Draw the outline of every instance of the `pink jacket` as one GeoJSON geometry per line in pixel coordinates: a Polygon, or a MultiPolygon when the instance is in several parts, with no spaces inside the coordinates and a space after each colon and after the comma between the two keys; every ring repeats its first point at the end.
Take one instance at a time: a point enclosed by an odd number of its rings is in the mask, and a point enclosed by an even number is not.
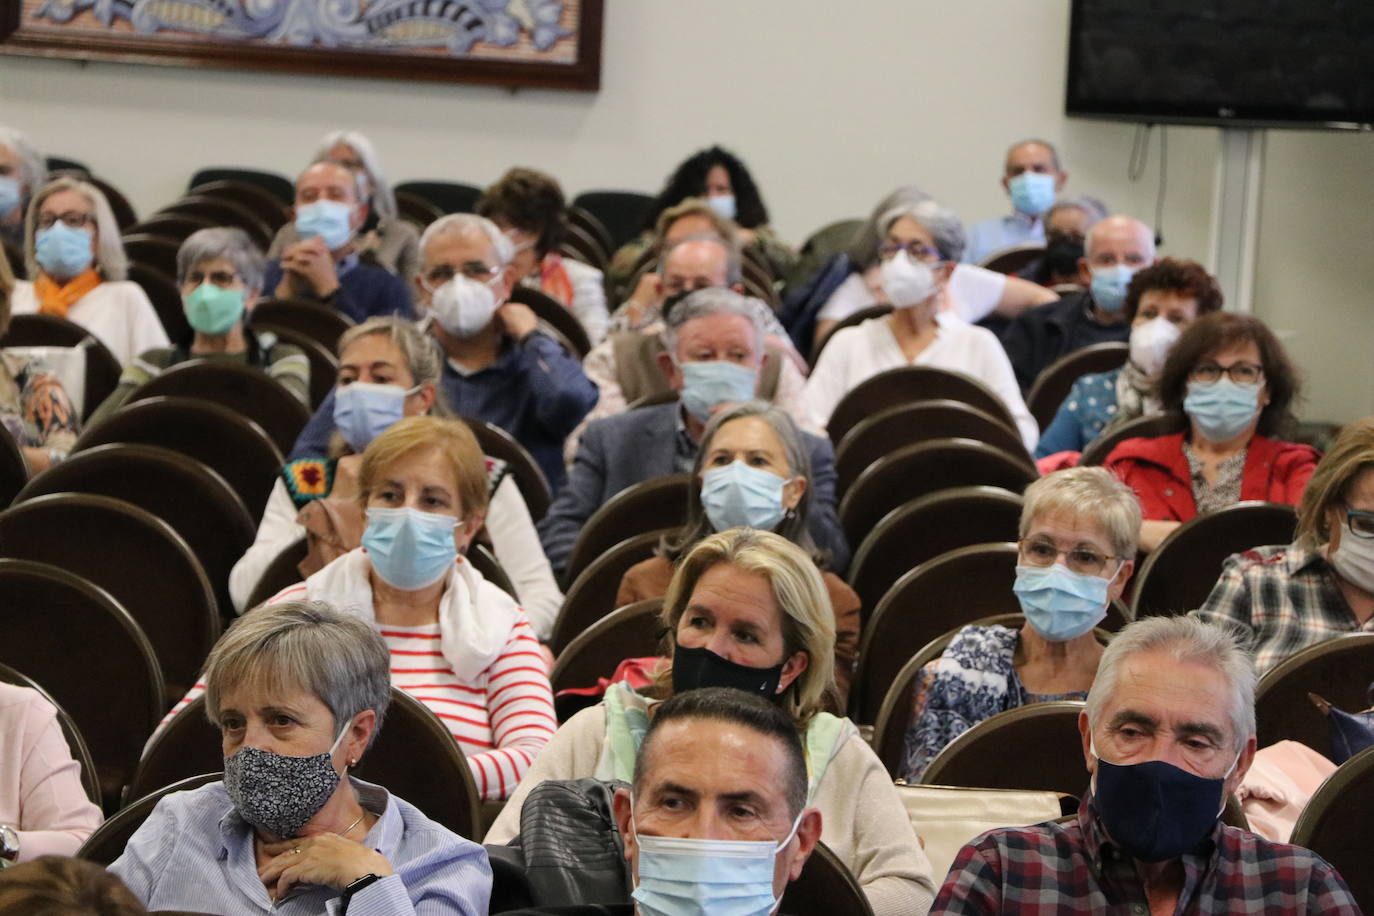
{"type": "Polygon", "coordinates": [[[101,811],[87,799],[81,780],[80,765],[74,761],[57,721],[55,708],[33,689],[0,683],[0,823],[14,826],[20,837],[20,862],[46,855],[72,856],[102,821],[101,811]]]}

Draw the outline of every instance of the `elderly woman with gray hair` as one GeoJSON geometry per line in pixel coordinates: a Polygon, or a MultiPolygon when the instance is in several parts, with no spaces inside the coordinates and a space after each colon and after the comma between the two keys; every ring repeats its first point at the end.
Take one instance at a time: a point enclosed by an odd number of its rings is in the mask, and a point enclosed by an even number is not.
{"type": "Polygon", "coordinates": [[[34,195],[25,217],[25,255],[29,281],[16,282],[11,306],[13,314],[42,313],[72,320],[98,338],[124,366],[140,352],[170,342],[143,288],[126,280],[127,262],[117,222],[103,192],[87,182],[64,176],[49,183],[34,195]]]}
{"type": "Polygon", "coordinates": [[[759,401],[749,401],[720,410],[705,428],[693,469],[694,486],[688,496],[687,521],[677,533],[664,537],[656,555],[631,567],[621,581],[616,602],[617,606],[666,595],[676,565],[703,537],[735,527],[749,527],[776,532],[811,555],[820,569],[835,619],[835,675],[838,711],[845,708],[858,646],[860,598],[842,579],[826,569],[830,554],[817,548],[808,529],[811,501],[811,462],[802,435],[792,418],[781,408],[759,401]]]}
{"type": "Polygon", "coordinates": [[[224,781],[164,796],[110,868],[150,910],[343,914],[350,908],[371,914],[486,913],[492,876],[482,847],[458,837],[382,787],[348,776],[379,732],[390,700],[389,653],[384,640],[367,622],[319,602],[295,601],[258,609],[236,622],[210,652],[205,675],[206,714],[222,734],[224,781]]]}
{"type": "Polygon", "coordinates": [[[310,368],[307,357],[298,347],[278,342],[273,334],[258,336],[247,327],[247,319],[261,294],[265,265],[262,255],[243,230],[236,228],[206,228],[193,233],[182,243],[177,256],[177,273],[190,335],[173,346],[146,350],[124,368],[119,383],[90,419],[93,426],[117,410],[139,386],[178,364],[198,358],[256,367],[264,370],[300,400],[308,405],[310,368]]]}
{"type": "Polygon", "coordinates": [[[894,312],[836,332],[822,353],[803,393],[815,424],[824,427],[842,397],[863,381],[883,371],[908,365],[927,366],[964,373],[986,384],[1004,403],[1015,421],[1028,451],[1035,447],[1039,428],[1023,402],[1012,367],[995,335],[945,310],[941,301],[956,271],[967,266],[958,264],[964,248],[964,232],[957,215],[931,198],[899,203],[876,220],[883,236],[878,251],[882,288],[894,312]]]}
{"type": "MultiPolygon", "coordinates": [[[[418,274],[421,267],[419,233],[409,222],[400,218],[394,194],[385,174],[379,155],[368,137],[357,131],[335,130],[323,136],[311,162],[334,162],[362,177],[365,183],[364,196],[368,214],[354,241],[357,251],[388,271],[408,281],[418,274]]],[[[269,259],[278,260],[286,249],[301,240],[294,223],[289,221],[279,230],[268,252],[269,259]]]]}
{"type": "Polygon", "coordinates": [[[1101,467],[1081,467],[1062,470],[1035,481],[1027,488],[1019,527],[1017,576],[1013,588],[1026,620],[1018,630],[1002,626],[965,626],[954,635],[941,657],[918,672],[911,725],[906,736],[901,773],[908,781],[918,781],[929,762],[959,734],[997,713],[1035,702],[1084,698],[1093,682],[1103,650],[1092,631],[1105,617],[1109,603],[1121,595],[1133,571],[1141,511],[1132,490],[1101,467]]]}
{"type": "Polygon", "coordinates": [[[0,124],[0,240],[18,246],[23,244],[23,220],[30,198],[46,182],[47,170],[44,159],[24,133],[0,124]]]}

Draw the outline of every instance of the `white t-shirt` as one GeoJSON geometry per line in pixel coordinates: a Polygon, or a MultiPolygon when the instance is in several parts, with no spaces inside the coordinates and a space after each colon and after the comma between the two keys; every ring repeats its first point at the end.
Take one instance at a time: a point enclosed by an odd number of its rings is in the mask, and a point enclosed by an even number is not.
{"type": "Polygon", "coordinates": [[[837,332],[827,345],[807,383],[803,396],[814,422],[824,426],[841,398],[860,383],[884,371],[909,365],[924,366],[960,372],[983,382],[1004,402],[1016,424],[1028,451],[1033,451],[1040,431],[1023,400],[1010,363],[999,341],[990,331],[966,323],[951,315],[941,315],[938,322],[936,339],[910,363],[904,355],[886,317],[871,319],[837,332]]]}
{"type": "MultiPolygon", "coordinates": [[[[1007,277],[1003,274],[970,264],[959,263],[955,267],[947,287],[941,309],[954,312],[967,323],[975,323],[994,311],[1004,294],[1007,277]]],[[[863,308],[886,301],[885,296],[880,296],[870,289],[862,271],[852,274],[837,288],[818,313],[817,319],[839,321],[863,308]]]]}
{"type": "MultiPolygon", "coordinates": [[[[170,341],[151,303],[141,287],[131,281],[107,281],[101,283],[70,307],[66,317],[87,330],[102,342],[122,365],[127,365],[139,354],[149,349],[170,346],[170,341]]],[[[16,281],[11,299],[12,314],[30,314],[38,312],[39,306],[32,281],[16,281]]]]}

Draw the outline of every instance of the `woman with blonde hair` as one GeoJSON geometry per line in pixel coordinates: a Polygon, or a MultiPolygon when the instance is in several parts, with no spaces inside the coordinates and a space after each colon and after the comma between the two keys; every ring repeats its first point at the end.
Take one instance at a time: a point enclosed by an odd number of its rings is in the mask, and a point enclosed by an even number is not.
{"type": "Polygon", "coordinates": [[[1293,544],[1264,546],[1233,555],[1225,561],[1219,581],[1196,615],[1205,621],[1238,626],[1247,637],[1261,675],[1300,650],[1321,641],[1356,632],[1374,632],[1374,419],[1373,415],[1344,426],[1307,481],[1298,510],[1298,527],[1293,544]]]}
{"type": "Polygon", "coordinates": [[[661,621],[670,638],[669,657],[659,668],[653,698],[612,683],[602,703],[571,718],[555,735],[521,783],[485,839],[489,843],[505,843],[518,833],[521,807],[530,790],[541,781],[590,777],[631,781],[637,747],[659,700],[702,687],[734,687],[769,698],[786,710],[802,734],[809,767],[808,804],[823,812],[823,841],[852,871],[877,914],[919,913],[928,910],[934,890],[929,864],[885,769],[852,722],[822,711],[833,688],[834,620],[822,575],[809,554],[779,534],[735,527],[701,539],[680,562],[665,597],[661,621]]]}
{"type": "Polygon", "coordinates": [[[92,332],[124,366],[144,350],[168,346],[170,341],[142,287],[126,279],[127,261],[114,215],[103,193],[90,183],[65,176],[49,183],[33,196],[25,221],[25,255],[30,281],[16,282],[11,309],[14,314],[39,313],[66,318],[92,332]]]}

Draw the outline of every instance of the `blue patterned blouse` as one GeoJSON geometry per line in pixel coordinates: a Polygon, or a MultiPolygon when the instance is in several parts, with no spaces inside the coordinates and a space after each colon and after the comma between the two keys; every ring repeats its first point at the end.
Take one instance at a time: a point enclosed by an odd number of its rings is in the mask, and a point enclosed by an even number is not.
{"type": "Polygon", "coordinates": [[[923,668],[916,679],[913,715],[906,735],[900,777],[911,783],[918,782],[925,768],[944,747],[968,729],[1000,712],[1032,703],[1062,700],[1082,700],[1087,696],[1085,690],[1059,694],[1037,694],[1028,692],[1017,675],[1013,662],[1019,636],[1018,630],[1000,626],[967,626],[955,635],[940,658],[923,668]]]}
{"type": "Polygon", "coordinates": [[[1115,369],[1107,372],[1088,374],[1077,379],[1051,422],[1043,432],[1034,453],[1036,459],[1064,451],[1081,451],[1098,436],[1117,413],[1117,384],[1121,369],[1115,369]]]}

